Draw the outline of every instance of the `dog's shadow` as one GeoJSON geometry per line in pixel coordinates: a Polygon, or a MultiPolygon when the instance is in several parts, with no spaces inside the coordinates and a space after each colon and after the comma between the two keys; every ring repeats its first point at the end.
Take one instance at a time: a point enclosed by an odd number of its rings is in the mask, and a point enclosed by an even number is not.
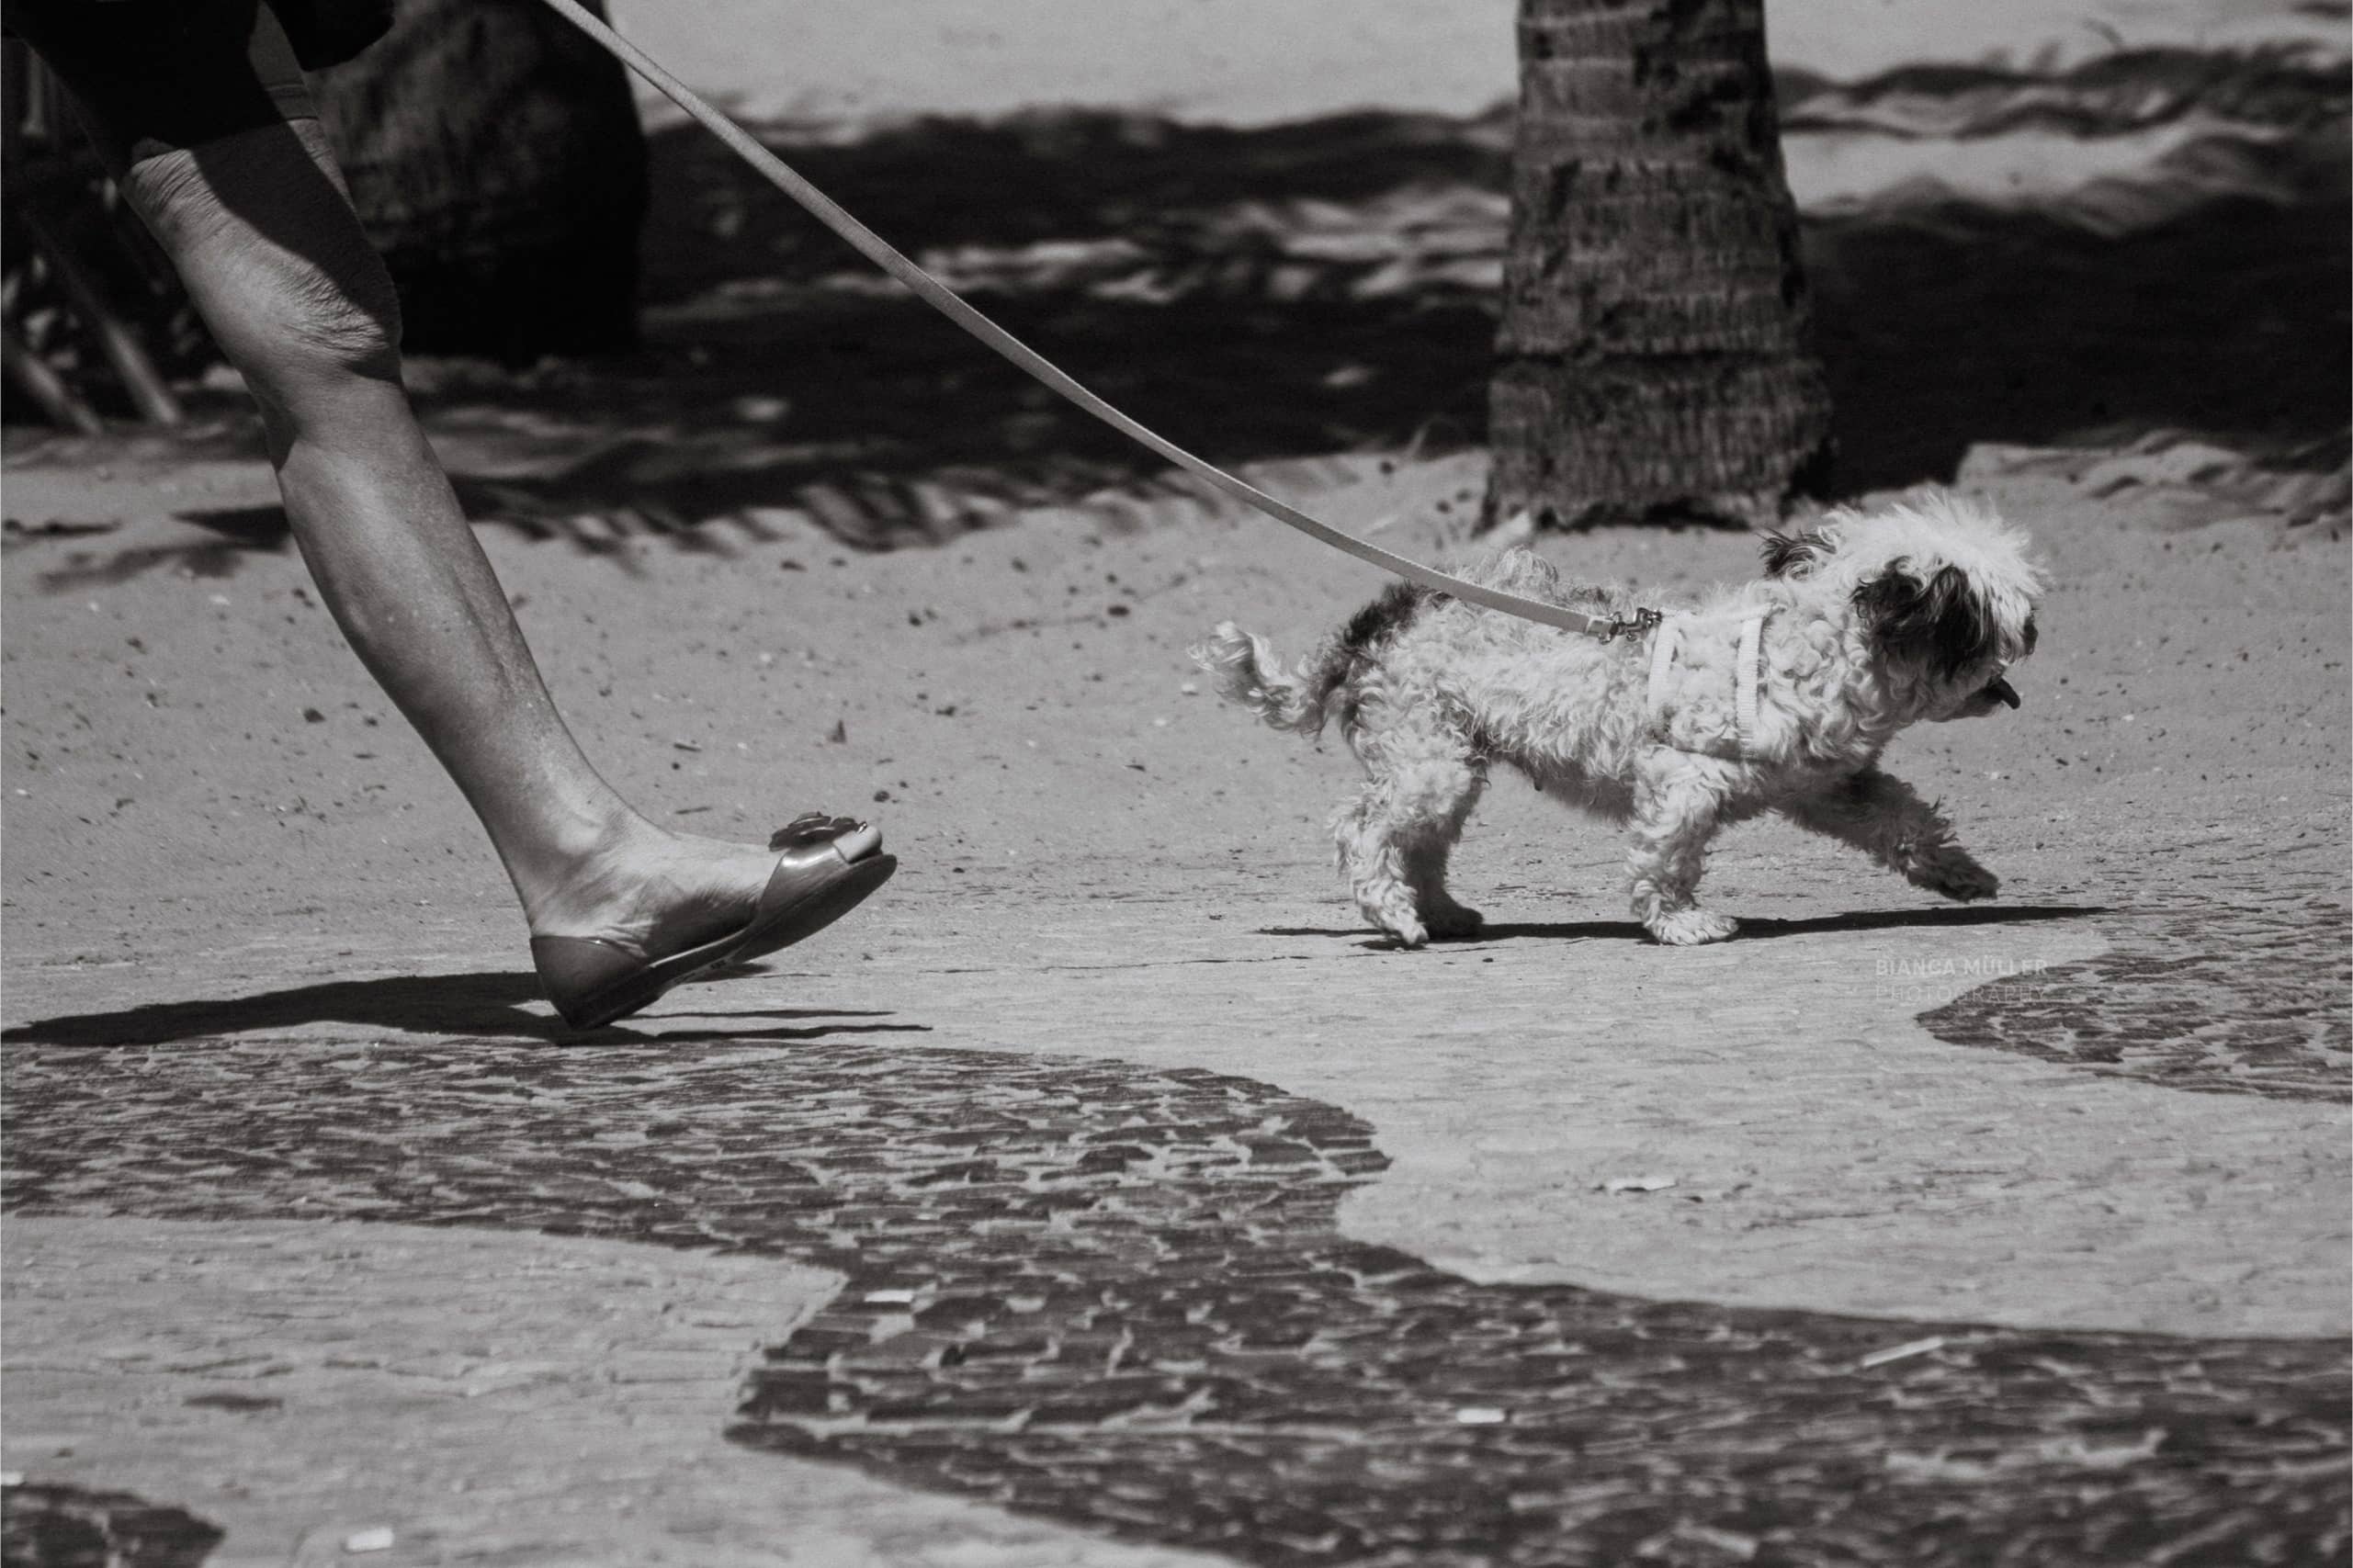
{"type": "MultiPolygon", "coordinates": [[[[702,1006],[687,1016],[762,1020],[751,1029],[664,1029],[649,1033],[638,1020],[589,1031],[571,1029],[547,1012],[526,1008],[540,994],[533,976],[506,972],[480,972],[327,982],[237,997],[146,1004],[116,1010],[53,1017],[0,1030],[0,1043],[89,1047],[151,1045],[244,1033],[302,1030],[339,1024],[440,1037],[485,1037],[576,1045],[813,1040],[851,1033],[929,1032],[923,1024],[839,1021],[891,1019],[890,1011],[761,1009],[727,1011],[702,1006]]],[[[707,982],[671,998],[675,1019],[677,1000],[700,998],[707,982]]]]}
{"type": "MultiPolygon", "coordinates": [[[[1741,918],[1736,940],[1755,940],[1833,932],[1899,929],[1953,929],[1977,926],[2022,924],[2098,916],[2110,912],[2107,906],[2052,905],[2012,905],[1851,912],[1800,919],[1741,918]]],[[[1492,922],[1470,937],[1434,939],[1431,945],[1467,950],[1507,942],[1537,941],[1560,942],[1598,941],[1649,942],[1651,939],[1641,925],[1632,920],[1566,922],[1492,922]]],[[[1354,946],[1374,951],[1397,950],[1395,939],[1368,933],[1363,928],[1259,927],[1255,934],[1275,937],[1354,939],[1354,946]]]]}

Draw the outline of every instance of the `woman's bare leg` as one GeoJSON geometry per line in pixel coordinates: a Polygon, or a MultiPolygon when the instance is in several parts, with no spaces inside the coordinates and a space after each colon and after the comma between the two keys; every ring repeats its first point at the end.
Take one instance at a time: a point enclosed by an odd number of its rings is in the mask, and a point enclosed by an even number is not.
{"type": "Polygon", "coordinates": [[[299,120],[236,134],[133,164],[121,186],[173,258],[197,306],[258,400],[292,532],[329,607],[362,660],[454,778],[486,828],[521,899],[532,934],[603,936],[659,953],[723,931],[748,914],[774,863],[761,849],[670,833],[646,821],[599,776],[560,719],[495,577],[413,413],[400,381],[398,306],[389,277],[357,226],[314,120],[299,120]]]}

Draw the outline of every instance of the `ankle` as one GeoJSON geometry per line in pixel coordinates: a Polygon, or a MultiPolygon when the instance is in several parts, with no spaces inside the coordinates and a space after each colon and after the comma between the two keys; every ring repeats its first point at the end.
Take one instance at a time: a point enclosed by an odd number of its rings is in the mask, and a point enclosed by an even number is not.
{"type": "Polygon", "coordinates": [[[583,819],[558,834],[514,852],[502,855],[531,930],[537,935],[564,931],[636,899],[645,880],[645,867],[662,861],[672,838],[634,812],[625,809],[599,819],[583,819]]]}
{"type": "Polygon", "coordinates": [[[775,854],[759,847],[675,834],[643,822],[622,840],[574,863],[570,881],[539,887],[524,904],[533,936],[589,936],[648,951],[664,951],[746,918],[775,869],[775,854]]]}

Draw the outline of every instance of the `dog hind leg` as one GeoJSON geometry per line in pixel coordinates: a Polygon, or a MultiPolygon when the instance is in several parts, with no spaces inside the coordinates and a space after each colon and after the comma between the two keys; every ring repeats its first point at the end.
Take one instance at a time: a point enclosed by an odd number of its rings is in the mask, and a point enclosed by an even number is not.
{"type": "Polygon", "coordinates": [[[1481,913],[1456,901],[1444,886],[1451,854],[1486,785],[1485,770],[1466,754],[1459,758],[1432,758],[1418,763],[1401,774],[1397,786],[1407,807],[1404,815],[1416,824],[1400,838],[1402,871],[1422,922],[1435,941],[1476,937],[1484,923],[1481,913]]]}
{"type": "Polygon", "coordinates": [[[1412,949],[1428,940],[1474,936],[1482,923],[1480,913],[1455,901],[1443,886],[1450,853],[1486,784],[1485,767],[1459,738],[1391,732],[1385,735],[1361,732],[1351,739],[1371,777],[1363,792],[1336,816],[1333,826],[1342,867],[1360,908],[1370,921],[1412,949]]]}
{"type": "Polygon", "coordinates": [[[1421,921],[1410,884],[1406,877],[1403,849],[1390,833],[1389,791],[1386,781],[1376,776],[1355,799],[1335,814],[1332,829],[1341,868],[1360,911],[1375,927],[1391,934],[1403,948],[1417,948],[1428,942],[1429,931],[1421,921]]]}

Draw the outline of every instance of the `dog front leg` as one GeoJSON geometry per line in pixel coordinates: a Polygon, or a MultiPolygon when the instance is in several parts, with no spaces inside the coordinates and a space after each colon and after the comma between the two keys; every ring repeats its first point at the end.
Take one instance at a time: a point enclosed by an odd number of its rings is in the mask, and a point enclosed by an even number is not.
{"type": "Polygon", "coordinates": [[[1696,888],[1703,870],[1705,849],[1719,826],[1722,799],[1695,765],[1679,761],[1642,773],[1634,795],[1634,840],[1629,853],[1634,913],[1657,941],[1669,945],[1696,945],[1726,940],[1737,930],[1736,920],[1697,906],[1696,888]]]}
{"type": "Polygon", "coordinates": [[[1961,901],[1992,897],[1998,889],[1998,879],[1953,840],[1952,826],[1932,805],[1920,799],[1908,784],[1875,768],[1864,769],[1821,794],[1803,795],[1780,803],[1779,809],[1793,822],[1861,850],[1918,887],[1961,901]]]}

